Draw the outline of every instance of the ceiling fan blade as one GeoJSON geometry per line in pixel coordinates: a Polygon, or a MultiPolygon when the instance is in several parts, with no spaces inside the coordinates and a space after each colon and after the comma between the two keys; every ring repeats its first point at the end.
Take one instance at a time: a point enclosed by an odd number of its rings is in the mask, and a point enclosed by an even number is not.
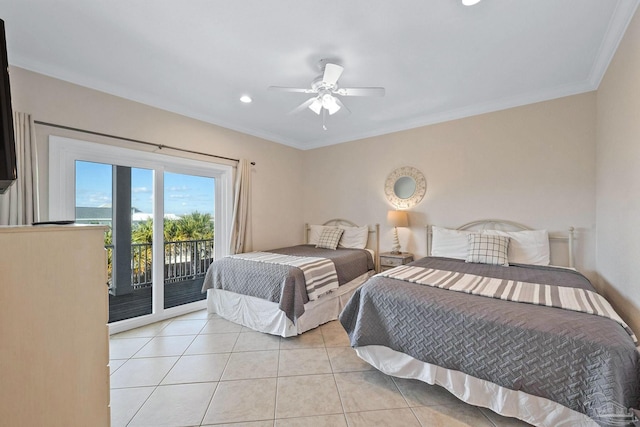
{"type": "Polygon", "coordinates": [[[349,115],[351,112],[349,108],[344,105],[344,104],[339,98],[335,97],[334,98],[336,102],[341,108],[341,110],[342,110],[349,115]]]}
{"type": "Polygon", "coordinates": [[[286,87],[274,86],[270,86],[267,90],[274,91],[286,92],[303,93],[308,93],[306,94],[316,93],[313,89],[309,88],[300,88],[286,87]]]}
{"type": "Polygon", "coordinates": [[[385,95],[385,88],[381,87],[359,87],[355,88],[341,88],[333,92],[342,96],[377,96],[381,97],[385,95]]]}
{"type": "Polygon", "coordinates": [[[298,113],[305,110],[306,109],[316,100],[316,97],[312,97],[310,98],[288,113],[290,115],[298,113]]]}
{"type": "Polygon", "coordinates": [[[340,77],[344,69],[342,66],[336,64],[328,63],[325,66],[323,78],[323,82],[329,85],[335,85],[340,77]]]}

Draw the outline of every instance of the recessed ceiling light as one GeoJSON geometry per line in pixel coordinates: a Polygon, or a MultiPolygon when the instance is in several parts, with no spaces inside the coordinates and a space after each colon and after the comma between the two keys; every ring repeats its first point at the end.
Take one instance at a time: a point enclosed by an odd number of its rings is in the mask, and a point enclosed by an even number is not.
{"type": "Polygon", "coordinates": [[[244,95],[240,97],[240,101],[244,103],[250,103],[252,102],[252,98],[251,97],[247,95],[244,95]]]}
{"type": "Polygon", "coordinates": [[[462,4],[466,6],[471,6],[476,4],[480,2],[482,0],[462,0],[462,4]]]}

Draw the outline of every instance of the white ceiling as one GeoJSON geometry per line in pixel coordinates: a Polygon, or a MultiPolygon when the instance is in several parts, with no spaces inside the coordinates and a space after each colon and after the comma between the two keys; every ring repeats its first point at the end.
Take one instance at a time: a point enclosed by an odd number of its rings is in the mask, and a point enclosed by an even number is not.
{"type": "Polygon", "coordinates": [[[305,150],[583,92],[596,89],[640,0],[484,0],[474,7],[464,7],[459,0],[242,0],[234,1],[192,0],[0,0],[0,15],[7,29],[9,63],[20,67],[305,150]],[[328,130],[323,131],[321,118],[309,110],[293,115],[287,114],[310,95],[267,91],[268,85],[307,87],[320,72],[316,63],[323,58],[335,58],[346,68],[339,82],[341,86],[382,86],[387,89],[385,98],[342,98],[352,114],[341,111],[327,119],[328,130]],[[247,93],[255,100],[250,104],[241,104],[238,97],[247,93]]]}

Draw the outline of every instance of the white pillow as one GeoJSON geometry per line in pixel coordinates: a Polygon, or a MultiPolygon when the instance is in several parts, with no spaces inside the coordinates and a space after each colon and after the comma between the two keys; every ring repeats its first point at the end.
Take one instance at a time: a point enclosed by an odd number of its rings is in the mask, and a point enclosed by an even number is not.
{"type": "Polygon", "coordinates": [[[333,226],[311,225],[308,227],[310,228],[309,233],[309,239],[308,244],[318,245],[317,244],[318,242],[321,234],[324,229],[337,229],[337,227],[333,226]]]}
{"type": "Polygon", "coordinates": [[[434,226],[432,228],[432,241],[431,256],[445,257],[466,260],[468,253],[468,236],[471,234],[479,234],[478,232],[455,230],[434,226]]]}
{"type": "Polygon", "coordinates": [[[550,257],[549,238],[547,230],[529,230],[510,232],[495,230],[483,230],[484,234],[503,236],[510,238],[508,249],[508,261],[511,265],[513,263],[539,265],[550,265],[550,257]]]}
{"type": "Polygon", "coordinates": [[[359,227],[352,227],[340,226],[339,228],[343,229],[344,231],[338,246],[340,248],[348,248],[365,249],[367,244],[369,231],[369,227],[366,225],[359,227]]]}

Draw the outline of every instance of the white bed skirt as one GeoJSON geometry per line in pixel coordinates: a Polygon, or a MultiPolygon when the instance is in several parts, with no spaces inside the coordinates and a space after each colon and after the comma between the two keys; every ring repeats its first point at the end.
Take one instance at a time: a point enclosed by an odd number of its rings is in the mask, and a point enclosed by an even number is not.
{"type": "Polygon", "coordinates": [[[385,374],[403,378],[416,379],[432,385],[436,384],[443,387],[463,401],[472,405],[488,408],[499,414],[509,417],[514,417],[537,426],[554,427],[598,426],[595,422],[584,414],[577,412],[550,400],[518,391],[511,390],[485,380],[479,379],[461,372],[444,368],[417,360],[412,357],[383,346],[372,345],[355,348],[358,356],[385,374]]]}
{"type": "Polygon", "coordinates": [[[372,275],[368,272],[346,284],[314,301],[305,304],[305,311],[295,324],[287,318],[286,314],[279,309],[279,304],[262,299],[219,289],[207,289],[207,306],[209,313],[214,313],[226,319],[257,331],[288,337],[301,334],[320,325],[336,319],[354,292],[372,275]]]}

